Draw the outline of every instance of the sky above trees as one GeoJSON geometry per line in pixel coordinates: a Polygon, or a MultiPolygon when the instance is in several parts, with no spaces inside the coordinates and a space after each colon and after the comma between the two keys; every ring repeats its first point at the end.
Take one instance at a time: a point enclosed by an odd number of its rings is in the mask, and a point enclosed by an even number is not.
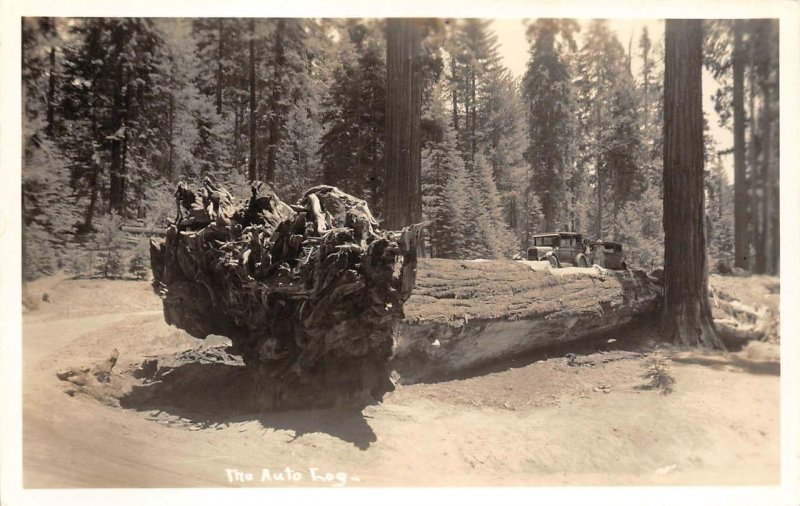
{"type": "MultiPolygon", "coordinates": [[[[492,28],[498,37],[499,51],[505,65],[515,77],[521,78],[525,72],[527,63],[530,57],[529,50],[530,48],[525,36],[525,19],[503,19],[493,19],[492,28]]],[[[610,28],[616,35],[625,48],[632,37],[633,56],[631,65],[634,75],[637,75],[641,65],[640,59],[637,55],[636,44],[642,29],[646,27],[654,41],[663,41],[664,29],[664,20],[650,19],[613,19],[608,21],[610,28]]],[[[714,109],[712,97],[719,86],[708,71],[703,69],[703,109],[709,116],[710,132],[720,149],[729,148],[733,143],[731,130],[719,126],[718,115],[714,109]]],[[[734,181],[732,156],[723,156],[722,161],[729,180],[734,181]]],[[[577,20],[583,34],[590,20],[577,20]]],[[[579,33],[578,40],[582,40],[579,33]]]]}

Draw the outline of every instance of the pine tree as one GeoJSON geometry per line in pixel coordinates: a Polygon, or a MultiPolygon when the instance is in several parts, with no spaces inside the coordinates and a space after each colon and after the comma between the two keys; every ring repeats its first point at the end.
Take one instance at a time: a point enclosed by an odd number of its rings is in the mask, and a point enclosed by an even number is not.
{"type": "MultiPolygon", "coordinates": [[[[321,177],[319,150],[323,131],[320,123],[321,101],[327,77],[326,65],[329,58],[329,42],[320,23],[311,19],[305,20],[287,20],[283,29],[282,44],[283,56],[282,67],[277,59],[273,63],[273,75],[281,78],[274,84],[280,86],[281,90],[274,117],[274,128],[278,135],[273,138],[275,149],[274,185],[280,195],[288,200],[295,200],[308,188],[318,183],[321,177]]],[[[281,33],[276,30],[275,37],[281,33]]]]}
{"type": "Polygon", "coordinates": [[[728,180],[726,172],[720,156],[716,156],[706,174],[706,211],[709,260],[712,267],[718,262],[724,262],[727,266],[731,266],[734,255],[733,244],[733,198],[731,186],[728,180]]]}
{"type": "Polygon", "coordinates": [[[339,59],[332,73],[332,82],[324,98],[321,117],[324,130],[319,151],[323,169],[322,178],[324,183],[338,186],[347,192],[362,196],[368,203],[374,215],[382,217],[382,202],[384,155],[385,81],[385,45],[380,24],[376,22],[349,21],[341,28],[339,43],[339,59]]]}
{"type": "Polygon", "coordinates": [[[453,23],[446,46],[449,53],[450,67],[446,77],[452,102],[452,123],[456,134],[458,150],[464,162],[470,186],[470,208],[466,209],[467,217],[477,224],[476,235],[464,249],[474,255],[486,258],[501,257],[516,247],[517,241],[509,232],[508,214],[501,210],[510,205],[508,196],[499,192],[498,187],[510,192],[509,178],[513,168],[521,163],[523,152],[523,124],[508,113],[508,106],[520,107],[519,87],[509,78],[508,71],[501,65],[497,47],[497,38],[490,28],[490,20],[467,19],[453,23]],[[505,242],[509,246],[504,252],[493,246],[505,242]]]}
{"type": "Polygon", "coordinates": [[[467,246],[470,227],[466,220],[465,211],[470,202],[470,186],[463,161],[458,153],[455,133],[446,118],[441,125],[441,137],[431,141],[422,153],[423,219],[430,222],[432,256],[443,258],[465,258],[469,253],[467,246]]]}
{"type": "Polygon", "coordinates": [[[642,62],[638,83],[640,96],[640,119],[644,152],[641,162],[641,169],[644,174],[645,184],[649,187],[656,187],[660,196],[662,192],[663,172],[662,166],[663,140],[662,122],[663,118],[663,40],[654,41],[650,38],[647,28],[643,27],[639,42],[639,57],[642,62]]]}
{"type": "Polygon", "coordinates": [[[93,237],[94,246],[105,253],[102,276],[106,278],[111,277],[119,277],[122,273],[122,260],[120,250],[125,245],[125,233],[120,229],[124,220],[113,210],[99,218],[97,225],[97,230],[93,237]]]}
{"type": "Polygon", "coordinates": [[[56,107],[60,92],[57,85],[61,71],[61,42],[59,36],[64,27],[51,18],[25,18],[22,25],[22,89],[24,106],[23,114],[22,209],[23,280],[28,280],[52,273],[66,265],[68,242],[72,236],[78,215],[70,185],[69,163],[60,146],[60,137],[63,133],[62,118],[56,107]]]}
{"type": "Polygon", "coordinates": [[[601,137],[603,148],[602,154],[603,170],[607,177],[608,198],[611,209],[610,237],[617,237],[620,225],[619,214],[622,207],[640,196],[645,187],[645,173],[641,170],[640,162],[644,156],[644,147],[641,138],[638,97],[631,76],[622,73],[611,95],[608,119],[610,124],[601,137]]]}
{"type": "Polygon", "coordinates": [[[519,240],[508,227],[503,218],[503,205],[500,194],[495,183],[492,166],[480,152],[475,158],[471,174],[472,178],[472,187],[477,195],[478,225],[479,237],[482,241],[479,247],[479,256],[483,258],[506,259],[511,257],[519,251],[519,240]]]}
{"type": "Polygon", "coordinates": [[[735,240],[735,267],[747,269],[750,261],[748,225],[748,204],[747,200],[748,190],[745,136],[744,81],[745,62],[743,41],[744,35],[744,26],[741,20],[721,20],[706,23],[708,35],[706,38],[704,63],[719,84],[715,97],[715,108],[720,118],[720,125],[733,128],[734,177],[735,191],[734,208],[735,240]]]}
{"type": "Polygon", "coordinates": [[[574,229],[576,218],[574,209],[576,203],[567,199],[568,187],[573,198],[578,198],[576,186],[578,179],[572,169],[575,128],[574,121],[575,108],[572,85],[571,57],[576,48],[573,34],[578,31],[578,24],[571,20],[540,19],[529,25],[527,32],[531,54],[523,85],[528,114],[530,176],[528,184],[541,204],[544,220],[543,229],[537,232],[553,231],[567,224],[574,229]]]}
{"type": "Polygon", "coordinates": [[[104,168],[108,167],[107,205],[126,217],[130,212],[131,196],[137,190],[129,183],[149,164],[151,155],[164,152],[165,144],[157,129],[165,99],[159,87],[162,77],[158,70],[164,58],[162,36],[152,21],[132,18],[117,19],[89,18],[72,24],[71,31],[77,42],[66,51],[63,107],[65,118],[71,122],[70,134],[63,144],[72,162],[73,178],[81,181],[81,195],[88,200],[82,231],[91,230],[94,214],[98,208],[104,168]]]}
{"type": "Polygon", "coordinates": [[[618,233],[618,215],[621,208],[636,195],[641,193],[644,178],[640,170],[636,170],[641,154],[642,145],[637,114],[639,107],[624,49],[604,20],[594,20],[590,24],[577,57],[576,83],[579,111],[580,137],[578,163],[585,170],[590,167],[594,185],[594,232],[599,238],[618,233]],[[611,220],[604,219],[610,214],[611,220]]]}

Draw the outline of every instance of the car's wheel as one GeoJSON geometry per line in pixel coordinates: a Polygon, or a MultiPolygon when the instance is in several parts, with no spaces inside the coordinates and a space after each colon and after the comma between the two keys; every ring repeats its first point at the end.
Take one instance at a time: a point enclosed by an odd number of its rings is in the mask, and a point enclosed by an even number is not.
{"type": "Polygon", "coordinates": [[[555,255],[551,255],[548,259],[550,264],[553,268],[558,268],[560,267],[560,263],[558,259],[555,255]]]}
{"type": "Polygon", "coordinates": [[[578,267],[585,268],[589,267],[588,261],[587,261],[586,257],[582,254],[581,254],[577,256],[576,264],[578,267]]]}
{"type": "Polygon", "coordinates": [[[621,264],[621,269],[623,270],[627,270],[627,264],[623,261],[621,264]]]}

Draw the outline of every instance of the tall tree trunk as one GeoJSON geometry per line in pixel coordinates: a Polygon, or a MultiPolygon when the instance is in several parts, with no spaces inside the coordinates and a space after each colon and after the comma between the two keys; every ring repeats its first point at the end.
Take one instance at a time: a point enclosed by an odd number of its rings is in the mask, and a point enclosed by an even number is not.
{"type": "Polygon", "coordinates": [[[570,226],[570,231],[577,231],[577,189],[573,178],[570,178],[568,186],[570,190],[570,208],[568,214],[568,218],[570,226]]]}
{"type": "Polygon", "coordinates": [[[87,233],[91,232],[94,215],[96,209],[96,205],[99,194],[99,175],[100,169],[98,164],[93,162],[92,165],[93,165],[90,179],[90,197],[84,218],[84,222],[81,228],[81,233],[87,233]]]}
{"type": "Polygon", "coordinates": [[[455,57],[451,57],[451,68],[452,90],[452,118],[454,130],[458,132],[459,130],[458,97],[457,88],[457,69],[455,59],[455,57]]]}
{"type": "Polygon", "coordinates": [[[168,127],[169,129],[169,142],[168,165],[168,171],[167,178],[171,181],[174,174],[174,152],[175,144],[174,125],[175,103],[174,93],[170,92],[169,101],[168,127]]]}
{"type": "MultiPolygon", "coordinates": [[[[760,149],[759,146],[760,142],[759,119],[756,107],[756,91],[757,87],[756,76],[756,40],[750,40],[749,49],[749,61],[750,65],[748,99],[748,127],[749,133],[748,148],[749,199],[748,228],[750,235],[750,241],[753,254],[750,262],[752,271],[763,275],[764,269],[763,232],[761,228],[760,212],[761,208],[760,202],[763,197],[764,178],[760,171],[760,167],[758,163],[760,149]]],[[[757,20],[749,20],[750,33],[754,35],[758,29],[754,26],[757,20]]],[[[751,34],[751,39],[755,38],[751,34]]]]}
{"type": "MultiPolygon", "coordinates": [[[[111,160],[109,180],[109,205],[112,210],[121,211],[123,203],[123,199],[122,152],[122,139],[115,136],[111,141],[111,160]]],[[[112,112],[112,122],[114,132],[118,132],[121,125],[118,112],[112,112]]],[[[114,103],[114,109],[117,109],[117,102],[115,98],[114,103]]]]}
{"type": "Polygon", "coordinates": [[[420,61],[421,35],[420,22],[416,20],[395,18],[388,21],[387,32],[386,145],[386,176],[384,180],[384,211],[387,229],[397,229],[422,221],[421,202],[421,82],[420,61]]]}
{"type": "Polygon", "coordinates": [[[55,47],[51,47],[49,55],[49,73],[47,99],[47,126],[46,133],[51,139],[54,135],[54,129],[55,93],[55,81],[56,51],[55,47]]]}
{"type": "Polygon", "coordinates": [[[649,89],[650,67],[649,69],[650,48],[649,44],[643,48],[642,61],[643,95],[643,107],[644,125],[649,125],[650,115],[650,100],[649,89]]]}
{"type": "Polygon", "coordinates": [[[774,80],[775,87],[774,94],[774,116],[772,124],[772,145],[768,148],[776,155],[772,161],[772,166],[770,169],[770,183],[772,190],[772,196],[769,200],[772,204],[770,215],[772,222],[771,228],[772,230],[772,261],[773,269],[772,273],[775,275],[780,275],[780,189],[779,185],[780,177],[780,161],[779,157],[780,149],[780,121],[779,98],[779,78],[777,68],[774,80]]]}
{"type": "Polygon", "coordinates": [[[280,18],[277,22],[275,36],[274,55],[273,76],[270,114],[268,119],[269,125],[268,131],[269,139],[267,149],[266,181],[270,183],[274,182],[275,178],[277,146],[280,141],[280,134],[282,118],[280,109],[281,95],[281,87],[280,83],[285,65],[286,64],[283,43],[283,38],[285,30],[285,21],[280,18]]]}
{"type": "Polygon", "coordinates": [[[476,84],[476,72],[473,64],[471,71],[471,79],[470,88],[471,98],[470,103],[471,107],[470,130],[470,159],[473,164],[475,163],[475,156],[477,152],[477,122],[476,105],[477,101],[476,84]]]}
{"type": "MultiPolygon", "coordinates": [[[[541,194],[541,202],[544,219],[544,229],[539,232],[549,232],[553,231],[557,228],[556,219],[556,203],[555,195],[557,195],[555,188],[544,188],[541,194]]],[[[548,157],[543,161],[544,165],[544,169],[547,174],[553,174],[553,162],[552,158],[548,157]]]]}
{"type": "Polygon", "coordinates": [[[463,126],[457,138],[457,143],[460,153],[464,160],[468,170],[471,168],[469,157],[470,145],[470,134],[472,130],[470,125],[471,117],[470,113],[471,109],[470,98],[471,98],[470,87],[470,79],[468,69],[464,69],[464,83],[463,96],[462,98],[464,110],[463,121],[463,126]]]}
{"type": "MultiPolygon", "coordinates": [[[[123,116],[123,128],[125,128],[123,135],[121,147],[120,176],[120,182],[119,186],[120,196],[120,201],[119,212],[120,216],[125,217],[127,184],[127,165],[126,165],[128,149],[128,140],[129,138],[127,130],[127,112],[123,116]]],[[[129,107],[130,97],[128,93],[126,93],[125,106],[125,111],[127,111],[129,107]]]]}
{"type": "MultiPolygon", "coordinates": [[[[90,177],[89,185],[90,197],[84,217],[84,222],[79,228],[79,234],[85,234],[91,232],[95,209],[99,191],[99,180],[100,166],[92,159],[90,177]]],[[[91,131],[95,134],[98,129],[95,105],[97,101],[96,90],[92,89],[91,95],[89,113],[89,117],[91,125],[91,131]]]]}
{"type": "Polygon", "coordinates": [[[517,196],[511,196],[508,202],[509,210],[508,219],[509,227],[515,232],[517,232],[518,223],[517,212],[517,196]]]}
{"type": "Polygon", "coordinates": [[[701,345],[719,348],[725,348],[714,328],[709,301],[704,208],[704,172],[702,94],[702,20],[666,20],[665,43],[664,121],[664,175],[665,295],[663,321],[664,337],[682,345],[701,345]]]}
{"type": "MultiPolygon", "coordinates": [[[[383,210],[383,205],[381,191],[381,183],[383,167],[380,163],[378,145],[378,134],[371,128],[370,137],[370,159],[371,163],[370,172],[370,194],[371,200],[369,203],[370,207],[380,214],[383,210]]],[[[369,124],[375,124],[372,120],[369,124]]],[[[371,107],[370,111],[375,111],[371,107]]]]}
{"type": "Polygon", "coordinates": [[[764,91],[764,106],[761,112],[762,126],[761,130],[762,140],[761,176],[763,180],[763,192],[761,202],[761,251],[758,257],[759,265],[762,273],[774,273],[772,262],[772,237],[770,209],[772,205],[772,179],[770,175],[770,163],[771,155],[770,150],[772,139],[772,121],[769,106],[770,98],[769,84],[765,82],[764,91]]]}
{"type": "Polygon", "coordinates": [[[546,232],[553,231],[552,218],[551,193],[549,190],[545,190],[540,193],[540,203],[543,217],[544,225],[544,229],[537,232],[541,233],[546,232]]]}
{"type": "MultiPolygon", "coordinates": [[[[596,212],[596,237],[599,239],[603,238],[603,181],[601,169],[601,162],[599,152],[599,150],[596,150],[595,159],[595,168],[597,181],[596,188],[597,193],[596,198],[596,203],[597,207],[596,212]]],[[[595,120],[595,125],[601,125],[603,117],[602,104],[598,101],[597,101],[594,108],[595,120]]],[[[599,129],[595,135],[599,138],[600,134],[599,129]]],[[[598,80],[602,83],[602,78],[598,80]]]]}
{"type": "Polygon", "coordinates": [[[251,19],[249,26],[250,30],[249,45],[249,148],[250,152],[248,168],[248,176],[251,181],[258,179],[257,169],[256,128],[256,84],[255,61],[255,27],[254,20],[251,19]]]}
{"type": "Polygon", "coordinates": [[[222,64],[223,54],[223,22],[221,18],[217,18],[217,23],[218,39],[217,58],[216,89],[216,113],[220,116],[222,113],[222,92],[223,68],[222,64]]]}
{"type": "Polygon", "coordinates": [[[734,20],[734,45],[732,58],[733,76],[734,154],[734,233],[735,267],[749,269],[750,256],[749,251],[748,221],[748,191],[745,154],[744,77],[744,59],[742,37],[744,28],[742,20],[734,20]]]}
{"type": "Polygon", "coordinates": [[[596,205],[597,203],[596,216],[596,237],[599,239],[603,238],[603,190],[604,192],[601,171],[601,163],[598,155],[596,162],[597,192],[596,205]]]}
{"type": "Polygon", "coordinates": [[[144,220],[146,217],[146,209],[145,205],[146,201],[146,194],[144,186],[145,182],[143,178],[138,182],[136,191],[137,195],[137,220],[144,220]]]}
{"type": "MultiPolygon", "coordinates": [[[[113,136],[110,143],[110,161],[109,186],[109,205],[111,209],[120,212],[122,208],[123,192],[122,184],[123,180],[122,175],[122,139],[119,133],[122,126],[122,117],[123,99],[121,89],[122,85],[120,77],[117,77],[114,87],[111,115],[111,130],[113,136]]],[[[121,70],[118,70],[118,76],[121,76],[121,70]]]]}
{"type": "Polygon", "coordinates": [[[126,82],[125,59],[122,53],[124,48],[124,34],[118,26],[113,35],[117,63],[114,84],[110,125],[112,136],[110,148],[111,161],[109,179],[109,208],[122,214],[124,204],[124,178],[123,155],[123,142],[119,131],[125,127],[124,111],[127,99],[127,91],[123,93],[123,88],[126,82]]]}
{"type": "MultiPolygon", "coordinates": [[[[780,275],[780,196],[779,179],[780,181],[779,169],[780,165],[778,160],[775,160],[771,174],[772,197],[770,200],[772,203],[772,211],[770,214],[772,222],[771,226],[772,234],[771,244],[772,246],[772,268],[771,273],[776,276],[780,275]]],[[[779,153],[780,122],[777,119],[774,123],[775,132],[774,133],[776,147],[775,154],[779,153]]]]}
{"type": "Polygon", "coordinates": [[[533,203],[531,202],[533,193],[530,182],[531,178],[530,174],[528,174],[528,183],[526,186],[524,196],[524,216],[523,214],[525,228],[524,232],[524,247],[527,248],[530,246],[530,241],[532,233],[532,226],[531,219],[533,203]]]}
{"type": "MultiPolygon", "coordinates": [[[[774,267],[772,263],[773,256],[772,251],[773,246],[772,241],[773,236],[771,228],[772,182],[771,177],[771,127],[772,123],[771,106],[771,84],[770,80],[771,56],[770,51],[766,49],[764,59],[761,63],[765,69],[761,79],[762,93],[761,120],[762,147],[761,174],[763,191],[761,203],[761,254],[757,257],[763,273],[774,273],[774,267]]],[[[765,40],[761,42],[766,45],[771,42],[770,30],[772,25],[770,20],[765,20],[766,25],[765,40]]]]}
{"type": "Polygon", "coordinates": [[[238,104],[234,107],[233,151],[234,166],[237,174],[240,169],[240,132],[241,126],[240,126],[242,115],[242,110],[241,99],[238,104]]]}

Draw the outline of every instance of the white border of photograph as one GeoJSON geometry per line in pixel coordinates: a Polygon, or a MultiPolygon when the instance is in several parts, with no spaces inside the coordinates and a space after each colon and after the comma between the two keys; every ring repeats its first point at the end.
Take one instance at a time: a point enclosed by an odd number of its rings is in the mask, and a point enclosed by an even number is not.
{"type": "Polygon", "coordinates": [[[800,89],[800,3],[791,0],[665,1],[463,0],[431,1],[304,1],[136,0],[131,2],[86,0],[5,0],[0,4],[2,81],[0,85],[0,165],[3,177],[0,199],[0,279],[2,346],[2,426],[2,505],[89,504],[286,504],[316,501],[351,504],[362,501],[377,504],[458,501],[482,503],[521,499],[529,504],[707,504],[778,505],[800,503],[800,468],[798,408],[800,378],[797,361],[800,356],[797,285],[800,273],[794,254],[798,249],[798,218],[800,214],[798,95],[800,89]],[[79,16],[238,17],[438,17],[526,18],[547,17],[599,18],[780,18],[781,196],[782,263],[781,268],[781,442],[782,446],[781,487],[561,487],[456,489],[250,489],[105,489],[23,490],[21,458],[21,218],[20,187],[21,135],[20,18],[24,16],[75,17],[79,16]]]}

